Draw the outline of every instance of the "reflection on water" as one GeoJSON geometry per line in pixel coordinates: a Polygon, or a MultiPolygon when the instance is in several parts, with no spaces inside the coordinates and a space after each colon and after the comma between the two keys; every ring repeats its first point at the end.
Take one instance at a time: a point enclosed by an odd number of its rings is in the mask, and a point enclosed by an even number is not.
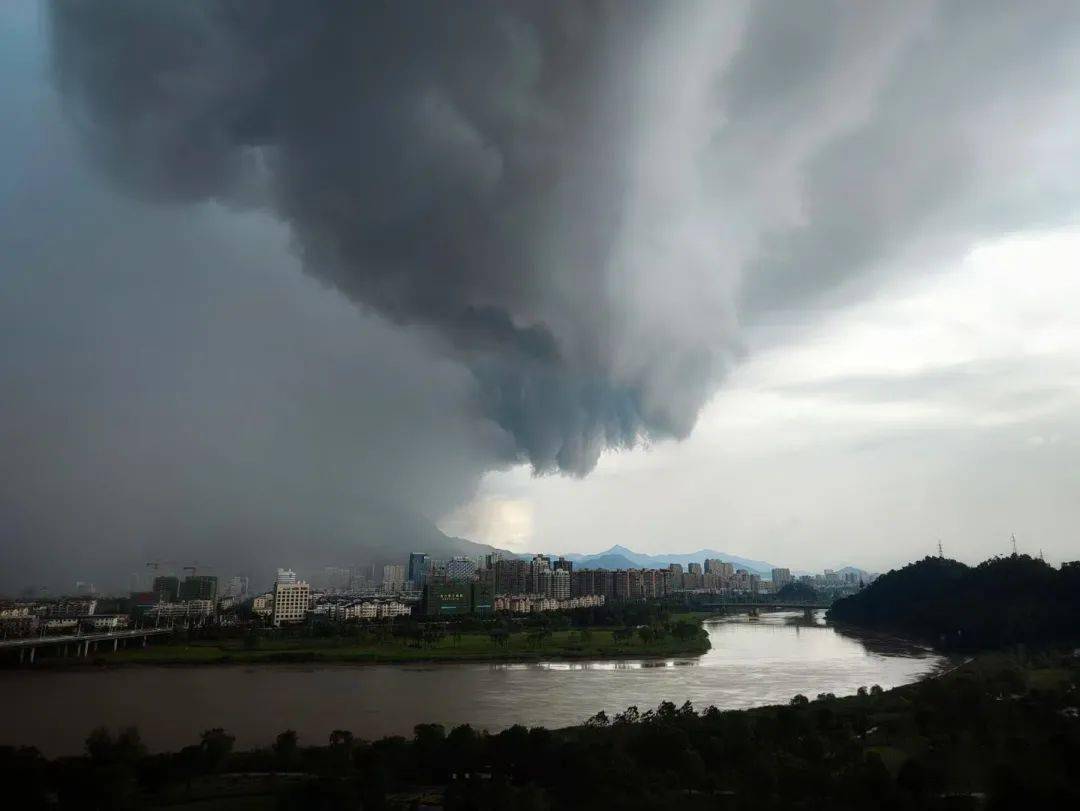
{"type": "Polygon", "coordinates": [[[137,725],[152,749],[172,749],[195,742],[201,730],[221,725],[236,735],[239,748],[265,744],[282,729],[293,728],[308,742],[322,742],[332,729],[349,728],[360,738],[409,733],[417,722],[466,723],[495,730],[514,724],[557,726],[575,724],[603,709],[610,715],[633,705],[646,709],[666,700],[730,708],[785,702],[798,692],[812,697],[820,693],[851,694],[860,686],[877,684],[887,688],[912,681],[934,670],[941,658],[922,647],[882,636],[854,636],[823,625],[820,614],[812,622],[792,613],[775,613],[751,621],[745,615],[706,622],[713,649],[703,656],[656,660],[584,662],[553,661],[534,664],[459,664],[408,666],[295,666],[171,668],[145,667],[97,671],[0,671],[0,743],[34,744],[50,754],[79,752],[86,734],[94,725],[137,725]]]}

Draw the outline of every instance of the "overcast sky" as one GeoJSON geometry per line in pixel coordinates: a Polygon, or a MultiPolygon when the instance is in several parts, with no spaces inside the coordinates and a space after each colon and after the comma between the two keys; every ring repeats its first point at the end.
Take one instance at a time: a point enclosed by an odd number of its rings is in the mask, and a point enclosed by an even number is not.
{"type": "Polygon", "coordinates": [[[937,549],[969,562],[1009,550],[1009,538],[1055,562],[1080,557],[1080,12],[1076,3],[542,3],[380,4],[24,3],[0,9],[0,265],[0,588],[78,579],[121,580],[153,556],[207,559],[240,570],[256,555],[358,563],[385,515],[423,515],[450,533],[522,551],[593,552],[620,543],[648,553],[713,548],[808,570],[848,563],[881,570],[937,549]]]}

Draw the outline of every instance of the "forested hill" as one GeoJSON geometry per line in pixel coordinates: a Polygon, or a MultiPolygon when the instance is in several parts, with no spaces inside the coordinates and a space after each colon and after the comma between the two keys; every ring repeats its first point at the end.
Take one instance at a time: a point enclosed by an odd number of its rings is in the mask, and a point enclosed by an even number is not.
{"type": "Polygon", "coordinates": [[[941,647],[970,649],[995,647],[1018,643],[1080,642],[1080,562],[1066,563],[1059,570],[1026,554],[992,558],[975,567],[944,558],[930,557],[883,575],[861,592],[836,602],[828,612],[830,621],[884,630],[902,631],[933,641],[941,647]]]}

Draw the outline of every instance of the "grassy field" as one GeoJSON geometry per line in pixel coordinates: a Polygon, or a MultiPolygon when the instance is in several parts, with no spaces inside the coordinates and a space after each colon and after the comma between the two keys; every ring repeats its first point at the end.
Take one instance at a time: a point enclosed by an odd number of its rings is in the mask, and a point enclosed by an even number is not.
{"type": "Polygon", "coordinates": [[[593,628],[584,636],[578,631],[555,631],[540,643],[525,633],[513,633],[500,645],[486,634],[466,633],[459,636],[448,635],[437,642],[418,646],[400,639],[380,641],[348,637],[314,638],[260,639],[257,648],[246,648],[242,639],[195,641],[182,644],[152,644],[146,648],[132,648],[101,656],[96,662],[112,664],[208,664],[307,663],[379,663],[445,661],[536,661],[558,658],[591,659],[698,655],[707,651],[710,645],[704,633],[683,641],[671,636],[645,643],[636,635],[630,640],[615,640],[611,628],[593,628]]]}

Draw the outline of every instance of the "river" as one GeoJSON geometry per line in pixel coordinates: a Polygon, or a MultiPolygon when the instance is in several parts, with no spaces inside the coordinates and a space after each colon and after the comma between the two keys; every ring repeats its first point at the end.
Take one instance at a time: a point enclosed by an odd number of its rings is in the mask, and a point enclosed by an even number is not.
{"type": "Polygon", "coordinates": [[[699,711],[711,704],[726,709],[785,702],[799,692],[813,699],[818,693],[853,694],[860,685],[888,688],[914,681],[938,668],[942,658],[922,647],[891,638],[850,636],[824,625],[820,615],[810,624],[800,614],[774,613],[756,619],[740,616],[705,622],[713,648],[704,656],[659,660],[525,664],[460,664],[357,666],[226,666],[0,671],[0,744],[34,745],[50,756],[80,753],[87,733],[97,725],[138,727],[146,744],[154,751],[174,749],[196,742],[202,730],[221,726],[237,737],[237,748],[265,745],[284,729],[297,729],[302,742],[324,742],[332,729],[348,729],[363,739],[410,732],[416,723],[470,724],[494,731],[516,724],[556,727],[577,724],[602,709],[611,715],[635,704],[643,711],[667,699],[679,704],[689,699],[699,711]]]}

